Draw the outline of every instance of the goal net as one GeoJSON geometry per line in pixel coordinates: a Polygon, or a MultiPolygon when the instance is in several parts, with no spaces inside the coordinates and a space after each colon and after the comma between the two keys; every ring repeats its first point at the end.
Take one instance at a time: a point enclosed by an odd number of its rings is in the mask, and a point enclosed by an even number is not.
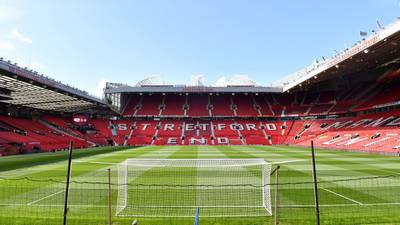
{"type": "Polygon", "coordinates": [[[116,216],[137,217],[192,217],[198,207],[201,217],[224,217],[271,216],[270,179],[271,164],[262,159],[129,159],[118,165],[118,195],[116,216]]]}

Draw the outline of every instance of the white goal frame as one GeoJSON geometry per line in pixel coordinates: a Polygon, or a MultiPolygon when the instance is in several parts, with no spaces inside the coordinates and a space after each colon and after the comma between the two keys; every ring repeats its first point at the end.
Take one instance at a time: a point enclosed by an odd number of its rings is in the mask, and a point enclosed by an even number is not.
{"type": "MultiPolygon", "coordinates": [[[[228,158],[216,159],[161,159],[135,158],[133,159],[128,159],[118,165],[118,194],[116,212],[116,216],[127,217],[191,217],[194,215],[179,215],[149,214],[126,212],[128,207],[142,207],[140,206],[135,206],[136,202],[128,202],[131,194],[135,194],[135,190],[131,190],[135,184],[135,180],[143,174],[152,169],[163,170],[163,168],[182,168],[182,170],[193,168],[200,171],[206,170],[208,172],[213,169],[227,173],[233,172],[229,174],[228,183],[218,177],[213,177],[208,174],[199,179],[207,180],[210,177],[215,182],[220,182],[220,184],[211,183],[221,190],[226,186],[238,186],[237,191],[244,191],[243,196],[238,193],[239,198],[246,198],[245,194],[249,192],[255,196],[259,196],[263,199],[256,200],[256,204],[240,205],[235,204],[229,205],[229,199],[222,205],[193,205],[148,205],[144,207],[154,210],[156,208],[200,208],[200,215],[202,209],[209,208],[227,208],[222,210],[224,213],[208,215],[205,213],[200,216],[205,217],[235,217],[258,216],[272,216],[271,203],[270,182],[271,164],[267,162],[262,158],[256,158],[234,159],[228,158]],[[249,211],[257,209],[257,214],[237,213],[224,212],[236,208],[240,208],[249,209],[249,211]],[[248,174],[247,180],[240,184],[240,176],[235,176],[235,171],[248,174]],[[256,171],[257,176],[247,172],[247,168],[251,168],[256,171]],[[130,177],[131,170],[134,176],[130,177]]],[[[210,185],[197,180],[201,184],[189,185],[197,191],[204,186],[210,185]]],[[[185,188],[185,184],[176,183],[172,183],[167,185],[176,185],[181,188],[185,188]]],[[[216,196],[212,195],[211,198],[216,196]]]]}

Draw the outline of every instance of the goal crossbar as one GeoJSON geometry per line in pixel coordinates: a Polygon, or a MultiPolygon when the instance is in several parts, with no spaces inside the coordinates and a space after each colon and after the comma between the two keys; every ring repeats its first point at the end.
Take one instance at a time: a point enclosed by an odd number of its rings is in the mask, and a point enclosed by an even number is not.
{"type": "Polygon", "coordinates": [[[269,165],[263,158],[250,158],[232,159],[228,158],[222,159],[150,159],[144,158],[146,159],[128,159],[122,164],[134,165],[137,167],[141,166],[146,167],[163,167],[167,166],[172,167],[228,167],[226,166],[233,167],[253,166],[260,165],[269,165]]]}

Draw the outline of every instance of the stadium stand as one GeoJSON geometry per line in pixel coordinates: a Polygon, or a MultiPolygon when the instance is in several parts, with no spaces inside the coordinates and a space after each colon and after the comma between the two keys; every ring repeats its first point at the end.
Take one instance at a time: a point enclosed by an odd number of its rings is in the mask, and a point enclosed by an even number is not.
{"type": "Polygon", "coordinates": [[[271,103],[266,99],[265,95],[261,95],[257,94],[254,98],[257,107],[258,105],[259,109],[259,110],[261,114],[262,115],[274,115],[274,113],[272,109],[271,103]]]}
{"type": "Polygon", "coordinates": [[[162,112],[162,115],[172,115],[183,116],[184,112],[185,98],[185,96],[181,95],[170,94],[165,96],[164,108],[162,112]]]}
{"type": "Polygon", "coordinates": [[[208,109],[209,101],[209,96],[207,95],[202,95],[192,94],[186,96],[186,115],[190,117],[203,116],[209,116],[210,114],[210,110],[208,109]]]}
{"type": "Polygon", "coordinates": [[[220,86],[205,86],[200,82],[195,85],[171,85],[152,77],[139,82],[133,86],[117,83],[107,83],[104,92],[104,100],[93,97],[87,93],[21,67],[0,59],[0,150],[0,155],[15,154],[29,152],[52,151],[66,149],[71,141],[78,147],[110,145],[128,145],[132,146],[151,145],[284,145],[309,146],[311,139],[318,148],[324,148],[385,153],[397,153],[400,149],[400,52],[392,46],[398,46],[399,32],[392,28],[380,36],[358,42],[355,46],[342,53],[312,65],[268,86],[262,86],[247,78],[240,76],[220,86]],[[87,118],[83,123],[79,118],[75,121],[76,116],[87,118]]]}
{"type": "Polygon", "coordinates": [[[212,111],[212,115],[215,116],[232,116],[234,115],[234,111],[232,110],[232,106],[231,95],[213,95],[209,98],[211,99],[212,111]]]}
{"type": "Polygon", "coordinates": [[[125,107],[123,111],[122,115],[127,116],[131,116],[136,115],[137,110],[136,106],[140,103],[139,101],[141,100],[140,96],[136,95],[132,95],[131,98],[128,103],[125,107]]]}
{"type": "Polygon", "coordinates": [[[136,115],[145,116],[155,116],[159,115],[161,110],[160,107],[162,105],[162,101],[163,97],[162,95],[157,94],[155,95],[146,95],[142,96],[142,97],[139,104],[139,108],[136,113],[136,115]]]}
{"type": "Polygon", "coordinates": [[[8,132],[2,133],[0,137],[3,139],[13,139],[12,142],[19,142],[24,145],[32,145],[34,142],[35,147],[44,151],[59,150],[68,148],[70,141],[74,142],[75,147],[79,148],[88,147],[89,145],[85,140],[81,139],[62,133],[47,126],[39,121],[17,118],[10,117],[0,116],[0,121],[18,131],[20,134],[18,134],[12,132],[8,132]],[[24,138],[19,135],[24,134],[28,138],[24,138]]]}
{"type": "Polygon", "coordinates": [[[260,113],[256,111],[256,105],[253,96],[249,95],[234,95],[233,97],[232,95],[233,103],[236,107],[236,111],[238,116],[256,116],[260,113]]]}
{"type": "MultiPolygon", "coordinates": [[[[387,112],[365,114],[354,114],[361,110],[369,109],[376,104],[386,104],[398,100],[397,90],[398,84],[391,84],[389,90],[387,84],[372,87],[380,89],[384,87],[386,91],[381,97],[373,96],[369,102],[360,104],[354,110],[353,114],[328,118],[318,118],[308,119],[306,116],[327,115],[344,110],[348,110],[350,104],[354,106],[354,100],[349,99],[350,93],[321,92],[320,94],[310,94],[303,92],[292,95],[286,94],[282,96],[266,94],[248,95],[241,94],[229,95],[192,94],[188,95],[169,94],[139,95],[131,97],[123,111],[124,115],[130,117],[136,114],[142,116],[157,116],[161,113],[161,120],[135,118],[114,120],[97,118],[89,119],[86,130],[79,129],[71,123],[71,118],[63,118],[56,116],[45,115],[37,119],[27,119],[4,116],[0,116],[0,139],[3,146],[7,144],[17,144],[27,152],[31,152],[35,149],[46,151],[58,150],[67,148],[70,141],[75,142],[76,147],[85,147],[93,145],[186,145],[197,144],[218,145],[222,144],[237,145],[289,145],[308,146],[312,139],[316,146],[322,148],[357,150],[373,152],[397,152],[400,147],[400,134],[398,130],[400,110],[392,109],[387,112]],[[244,116],[249,119],[239,119],[244,116]],[[225,116],[220,118],[213,116],[225,116]]],[[[359,92],[357,99],[362,98],[363,94],[359,92]]]]}

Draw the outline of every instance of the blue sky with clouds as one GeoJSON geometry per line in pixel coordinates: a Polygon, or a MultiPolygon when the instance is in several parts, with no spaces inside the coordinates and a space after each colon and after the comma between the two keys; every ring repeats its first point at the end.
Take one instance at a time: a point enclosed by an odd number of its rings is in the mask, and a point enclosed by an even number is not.
{"type": "Polygon", "coordinates": [[[204,75],[207,84],[212,84],[221,77],[230,77],[237,74],[244,74],[263,85],[267,84],[295,71],[311,64],[314,59],[331,56],[334,49],[339,50],[351,45],[360,39],[358,32],[376,30],[376,20],[383,24],[392,23],[400,14],[400,0],[337,0],[333,1],[253,0],[117,0],[113,1],[105,0],[0,0],[0,56],[27,66],[56,79],[99,95],[104,81],[122,82],[132,84],[148,76],[161,75],[167,81],[178,84],[189,83],[192,75],[204,75]]]}

